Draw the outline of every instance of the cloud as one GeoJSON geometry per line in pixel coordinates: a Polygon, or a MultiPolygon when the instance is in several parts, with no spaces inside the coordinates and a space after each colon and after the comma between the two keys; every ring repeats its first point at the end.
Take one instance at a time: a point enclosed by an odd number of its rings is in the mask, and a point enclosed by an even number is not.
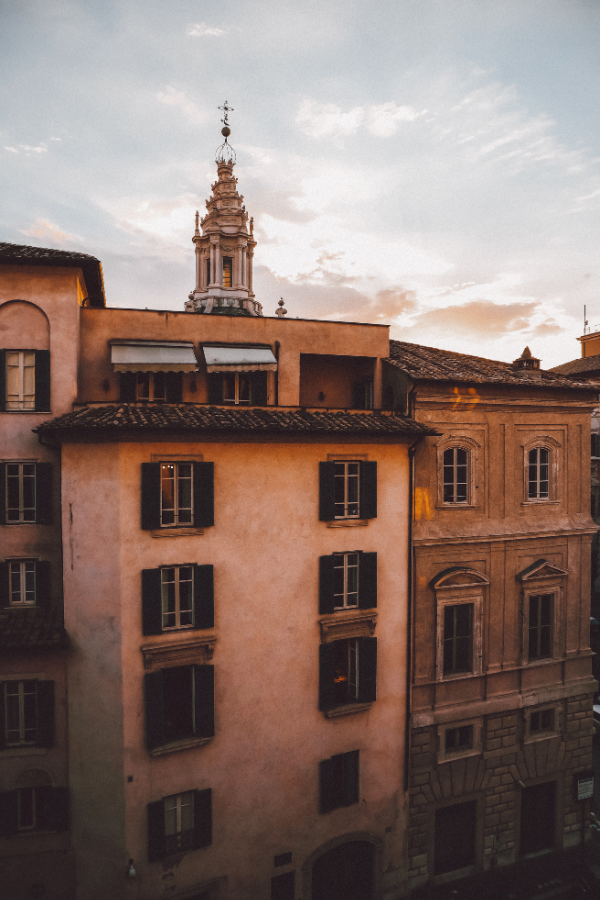
{"type": "Polygon", "coordinates": [[[416,309],[416,292],[412,290],[407,290],[399,287],[397,288],[389,288],[378,291],[374,300],[371,304],[372,310],[372,314],[368,317],[372,319],[374,314],[375,319],[389,321],[406,313],[413,313],[416,309]]]}
{"type": "Polygon", "coordinates": [[[501,304],[489,300],[479,299],[465,304],[436,309],[430,309],[418,316],[415,324],[421,329],[425,327],[433,332],[440,333],[450,332],[468,334],[477,334],[484,337],[495,337],[503,332],[522,331],[530,327],[532,318],[538,310],[539,304],[536,300],[501,304]]]}
{"type": "Polygon", "coordinates": [[[41,154],[47,152],[48,148],[46,144],[44,143],[38,146],[24,145],[18,145],[18,148],[11,146],[5,146],[4,149],[10,152],[17,153],[23,153],[30,156],[33,154],[41,154]]]}
{"type": "Polygon", "coordinates": [[[163,91],[161,91],[156,95],[156,99],[163,104],[180,108],[189,119],[197,123],[203,123],[206,119],[206,114],[191,100],[186,96],[184,92],[170,86],[163,91]]]}
{"type": "Polygon", "coordinates": [[[371,134],[383,137],[391,136],[398,130],[401,122],[411,122],[425,114],[427,110],[418,113],[412,106],[398,106],[392,102],[364,107],[355,107],[345,112],[334,104],[321,104],[306,98],[300,105],[295,122],[309,136],[319,138],[331,135],[354,135],[363,124],[371,134]]]}
{"type": "Polygon", "coordinates": [[[29,237],[54,244],[62,244],[72,242],[81,243],[85,243],[84,239],[78,235],[62,231],[58,226],[47,220],[43,219],[38,219],[27,229],[22,229],[21,233],[29,237]]]}
{"type": "Polygon", "coordinates": [[[188,36],[197,37],[209,36],[214,37],[222,37],[226,32],[220,28],[207,26],[204,22],[189,25],[186,32],[188,36]]]}
{"type": "Polygon", "coordinates": [[[7,151],[14,153],[18,153],[18,150],[15,148],[11,146],[6,146],[3,148],[7,151]]]}

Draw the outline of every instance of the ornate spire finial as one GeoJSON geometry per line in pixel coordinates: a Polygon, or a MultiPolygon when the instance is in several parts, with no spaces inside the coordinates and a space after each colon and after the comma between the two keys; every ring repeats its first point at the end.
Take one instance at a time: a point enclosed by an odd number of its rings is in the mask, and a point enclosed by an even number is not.
{"type": "Polygon", "coordinates": [[[285,302],[282,297],[278,303],[279,309],[276,309],[276,314],[279,318],[283,317],[287,314],[287,310],[283,307],[285,302]]]}
{"type": "Polygon", "coordinates": [[[223,144],[216,150],[216,162],[219,163],[235,164],[236,160],[236,154],[232,147],[228,144],[228,138],[231,133],[228,120],[228,113],[235,110],[228,105],[227,99],[224,104],[218,108],[224,112],[224,116],[221,120],[223,124],[221,132],[225,139],[223,144]]]}

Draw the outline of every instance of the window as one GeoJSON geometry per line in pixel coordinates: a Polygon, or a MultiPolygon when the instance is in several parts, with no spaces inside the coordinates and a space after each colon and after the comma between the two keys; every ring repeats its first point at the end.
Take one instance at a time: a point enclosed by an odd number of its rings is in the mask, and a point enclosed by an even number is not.
{"type": "Polygon", "coordinates": [[[214,736],[214,667],[210,665],[189,665],[162,669],[145,675],[146,736],[147,748],[151,749],[190,739],[202,739],[214,736]]]}
{"type": "Polygon", "coordinates": [[[50,563],[46,561],[28,560],[10,560],[4,563],[0,563],[0,606],[7,607],[21,608],[35,606],[44,606],[49,602],[50,594],[50,563]]]}
{"type": "Polygon", "coordinates": [[[359,802],[359,750],[333,756],[320,762],[320,813],[327,813],[335,809],[355,804],[359,802]]]}
{"type": "Polygon", "coordinates": [[[223,269],[223,288],[232,288],[232,263],[233,261],[231,257],[223,257],[222,261],[223,269]]]}
{"type": "Polygon", "coordinates": [[[3,508],[3,521],[7,524],[25,524],[29,523],[52,524],[52,464],[29,462],[0,462],[0,502],[3,508]]]}
{"type": "Polygon", "coordinates": [[[554,732],[555,728],[555,708],[549,708],[543,710],[532,712],[530,716],[530,733],[554,732]]]}
{"type": "Polygon", "coordinates": [[[51,747],[54,743],[54,681],[23,680],[21,681],[6,681],[0,685],[0,720],[2,724],[0,732],[0,749],[24,746],[51,747]]]}
{"type": "Polygon", "coordinates": [[[209,565],[193,565],[192,564],[142,570],[142,623],[144,635],[159,634],[165,631],[190,628],[199,629],[213,628],[214,624],[214,606],[213,567],[209,565]]]}
{"type": "Polygon", "coordinates": [[[452,605],[445,605],[444,610],[443,657],[443,672],[445,676],[473,672],[473,604],[467,603],[452,605]]]}
{"type": "Polygon", "coordinates": [[[445,732],[445,754],[454,753],[458,753],[462,751],[473,749],[473,725],[465,725],[457,727],[447,728],[445,732]]]}
{"type": "Polygon", "coordinates": [[[475,846],[477,812],[476,801],[470,801],[466,803],[457,804],[437,809],[435,815],[434,874],[439,875],[447,872],[459,870],[475,864],[476,853],[475,846]]]}
{"type": "Polygon", "coordinates": [[[49,775],[41,769],[33,769],[24,773],[17,779],[17,789],[0,793],[0,834],[5,836],[35,831],[62,831],[68,829],[68,788],[53,787],[49,775]]]}
{"type": "Polygon", "coordinates": [[[327,614],[339,610],[356,608],[369,609],[377,607],[377,554],[355,551],[320,557],[319,598],[319,614],[327,614]]]}
{"type": "Polygon", "coordinates": [[[468,503],[468,488],[469,482],[468,473],[469,451],[461,447],[452,447],[445,450],[443,454],[443,503],[468,503]]]}
{"type": "Polygon", "coordinates": [[[533,661],[552,657],[553,631],[553,608],[554,594],[547,593],[529,596],[528,648],[529,660],[533,661]]]}
{"type": "Polygon", "coordinates": [[[529,451],[528,456],[528,498],[531,500],[549,499],[549,449],[542,447],[538,447],[529,451]]]}
{"type": "Polygon", "coordinates": [[[0,411],[50,411],[50,351],[0,349],[0,411]]]}
{"type": "Polygon", "coordinates": [[[182,401],[183,391],[183,377],[181,372],[149,372],[120,372],[120,398],[122,402],[157,402],[178,403],[182,401]]]}
{"type": "Polygon", "coordinates": [[[374,387],[372,378],[368,378],[353,383],[352,388],[352,408],[357,409],[373,409],[374,401],[374,387]]]}
{"type": "Polygon", "coordinates": [[[324,521],[377,518],[377,462],[350,460],[347,461],[332,461],[319,463],[320,476],[319,511],[319,519],[324,521]]]}
{"type": "Polygon", "coordinates": [[[212,843],[212,789],[190,791],[167,797],[148,805],[148,858],[150,862],[157,861],[169,855],[208,846],[212,843]]]}
{"type": "Polygon", "coordinates": [[[207,527],[214,525],[214,503],[213,498],[214,470],[213,463],[195,462],[164,462],[142,463],[142,529],[151,529],[190,527],[207,527]]]}
{"type": "Polygon", "coordinates": [[[320,663],[319,708],[323,711],[358,703],[369,703],[376,700],[377,638],[363,637],[338,640],[320,645],[320,663]]]}
{"type": "Polygon", "coordinates": [[[267,406],[268,394],[267,371],[231,372],[213,372],[208,374],[208,397],[209,403],[217,405],[225,404],[230,405],[267,406]]]}

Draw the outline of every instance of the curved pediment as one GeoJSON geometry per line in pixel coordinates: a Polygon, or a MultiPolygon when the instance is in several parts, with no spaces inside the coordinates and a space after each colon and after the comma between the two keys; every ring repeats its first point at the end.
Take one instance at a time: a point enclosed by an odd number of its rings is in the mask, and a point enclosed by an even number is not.
{"type": "Polygon", "coordinates": [[[544,559],[539,559],[516,575],[519,580],[524,581],[541,578],[562,577],[568,574],[569,570],[562,568],[551,563],[544,559]]]}
{"type": "Polygon", "coordinates": [[[467,567],[456,566],[444,570],[434,577],[430,583],[433,589],[448,588],[471,586],[488,585],[489,581],[483,574],[474,569],[467,567]]]}

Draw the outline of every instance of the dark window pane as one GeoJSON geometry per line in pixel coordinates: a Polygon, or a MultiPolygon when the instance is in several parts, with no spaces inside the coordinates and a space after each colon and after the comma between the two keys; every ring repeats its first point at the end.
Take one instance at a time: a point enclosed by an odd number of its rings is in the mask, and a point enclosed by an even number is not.
{"type": "Polygon", "coordinates": [[[193,691],[192,670],[190,666],[163,669],[163,681],[165,720],[165,737],[168,742],[193,735],[193,691]]]}
{"type": "Polygon", "coordinates": [[[435,818],[435,843],[434,870],[436,875],[464,868],[475,863],[476,801],[465,803],[436,810],[435,818]]]}

